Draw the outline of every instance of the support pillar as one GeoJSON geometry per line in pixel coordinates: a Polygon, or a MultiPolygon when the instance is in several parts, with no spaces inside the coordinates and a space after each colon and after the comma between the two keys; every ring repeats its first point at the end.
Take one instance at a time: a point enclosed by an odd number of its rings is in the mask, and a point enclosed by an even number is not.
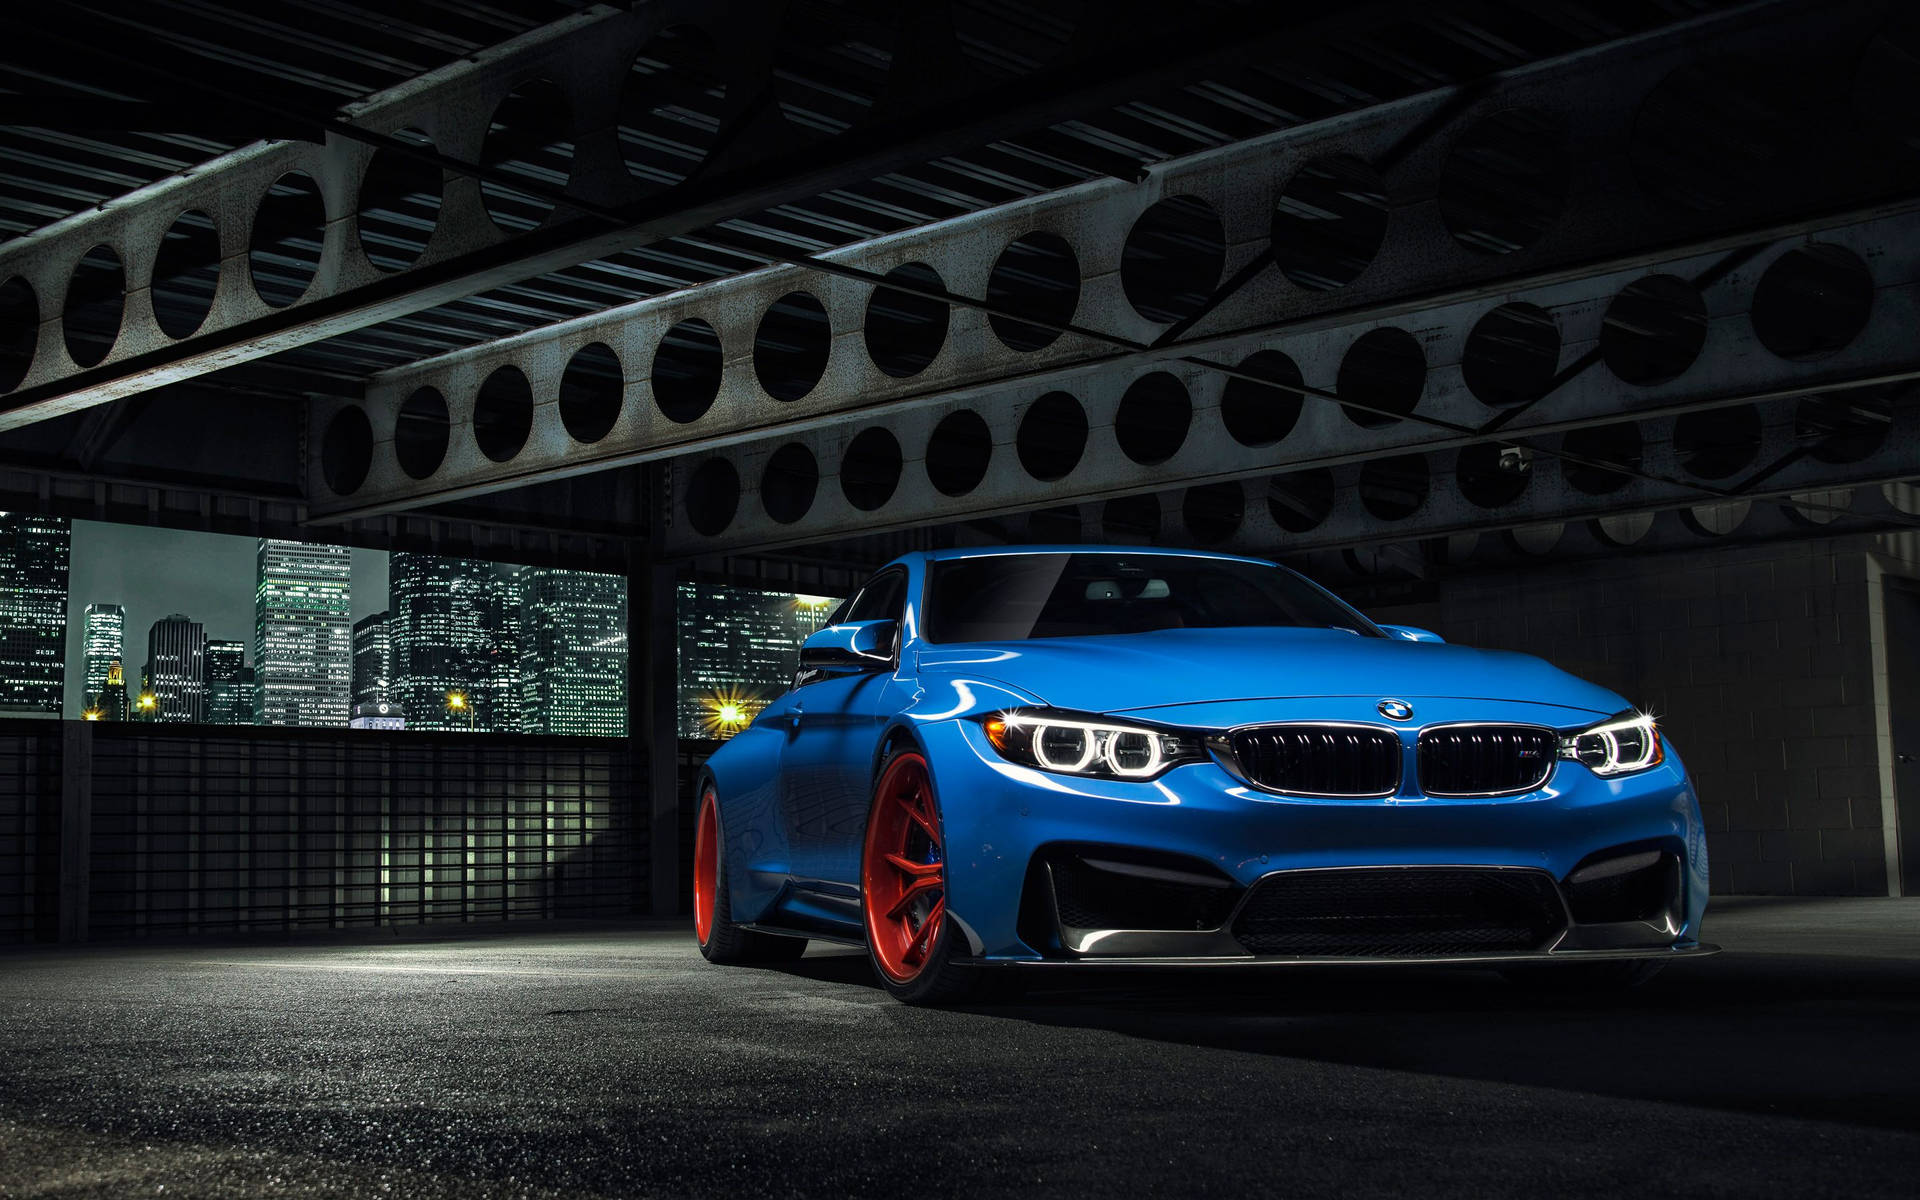
{"type": "Polygon", "coordinates": [[[91,789],[92,725],[84,721],[62,721],[62,736],[59,847],[58,937],[61,942],[87,941],[89,923],[92,793],[91,789]]]}

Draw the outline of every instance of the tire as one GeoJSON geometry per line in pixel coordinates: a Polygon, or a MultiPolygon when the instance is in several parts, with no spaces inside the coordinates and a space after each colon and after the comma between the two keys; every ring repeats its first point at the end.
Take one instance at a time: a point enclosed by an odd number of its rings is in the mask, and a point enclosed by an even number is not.
{"type": "Polygon", "coordinates": [[[1501,974],[1511,983],[1534,990],[1566,994],[1620,992],[1641,986],[1658,974],[1666,964],[1659,960],[1628,959],[1578,963],[1527,965],[1502,969],[1501,974]]]}
{"type": "Polygon", "coordinates": [[[910,1005],[936,1006],[960,1003],[981,996],[987,971],[954,962],[960,941],[953,922],[945,918],[946,884],[943,825],[927,759],[915,749],[896,749],[882,762],[871,799],[861,862],[862,915],[870,961],[880,982],[894,998],[910,1005]]]}
{"type": "Polygon", "coordinates": [[[715,787],[710,779],[703,787],[696,827],[693,888],[695,934],[701,953],[708,962],[723,965],[788,962],[800,959],[807,946],[806,938],[779,936],[742,928],[730,919],[729,896],[719,821],[719,807],[715,787]]]}

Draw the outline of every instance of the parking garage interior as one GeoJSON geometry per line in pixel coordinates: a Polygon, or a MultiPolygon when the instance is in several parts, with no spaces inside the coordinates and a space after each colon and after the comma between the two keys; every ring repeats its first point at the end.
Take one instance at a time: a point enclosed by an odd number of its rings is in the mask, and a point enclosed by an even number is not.
{"type": "Polygon", "coordinates": [[[609,573],[626,579],[626,738],[0,720],[0,1194],[507,1195],[1233,1192],[1909,1195],[1920,1164],[1920,909],[1920,132],[1920,22],[1887,0],[1279,4],[1140,0],[672,0],[369,6],[356,0],[159,0],[139,7],[45,0],[0,12],[0,511],[609,573]],[[842,597],[903,551],[1031,544],[1187,547],[1292,565],[1377,620],[1542,658],[1656,713],[1699,788],[1720,953],[1619,996],[1529,995],[1463,970],[1070,980],[957,1011],[889,1009],[859,951],[817,945],[794,964],[729,974],[702,964],[689,930],[695,772],[711,745],[677,736],[676,588],[688,582],[842,597]]]}

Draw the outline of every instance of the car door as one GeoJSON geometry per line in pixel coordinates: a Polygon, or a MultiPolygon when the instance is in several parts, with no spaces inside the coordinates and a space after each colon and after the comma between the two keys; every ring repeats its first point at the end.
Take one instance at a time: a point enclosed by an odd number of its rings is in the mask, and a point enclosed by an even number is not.
{"type": "MultiPolygon", "coordinates": [[[[874,752],[888,716],[900,706],[901,686],[895,681],[896,669],[826,672],[802,685],[792,695],[788,737],[781,759],[782,805],[795,886],[857,897],[859,862],[874,752]]],[[[904,568],[889,568],[871,578],[840,617],[841,621],[901,620],[908,580],[904,568]]],[[[898,637],[893,658],[898,665],[898,637]]]]}

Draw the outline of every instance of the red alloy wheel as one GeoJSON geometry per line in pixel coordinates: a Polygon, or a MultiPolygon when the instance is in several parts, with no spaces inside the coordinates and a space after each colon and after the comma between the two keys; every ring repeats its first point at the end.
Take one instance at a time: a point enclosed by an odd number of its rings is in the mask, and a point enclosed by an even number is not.
{"type": "Polygon", "coordinates": [[[714,790],[710,787],[704,790],[697,824],[693,879],[693,906],[696,935],[699,943],[704,947],[711,938],[714,927],[718,876],[718,846],[716,800],[714,790]]]}
{"type": "Polygon", "coordinates": [[[865,926],[870,947],[881,970],[896,984],[909,983],[921,974],[938,942],[945,911],[944,857],[937,810],[926,760],[920,754],[904,753],[889,762],[876,789],[864,847],[862,871],[865,926]]]}

